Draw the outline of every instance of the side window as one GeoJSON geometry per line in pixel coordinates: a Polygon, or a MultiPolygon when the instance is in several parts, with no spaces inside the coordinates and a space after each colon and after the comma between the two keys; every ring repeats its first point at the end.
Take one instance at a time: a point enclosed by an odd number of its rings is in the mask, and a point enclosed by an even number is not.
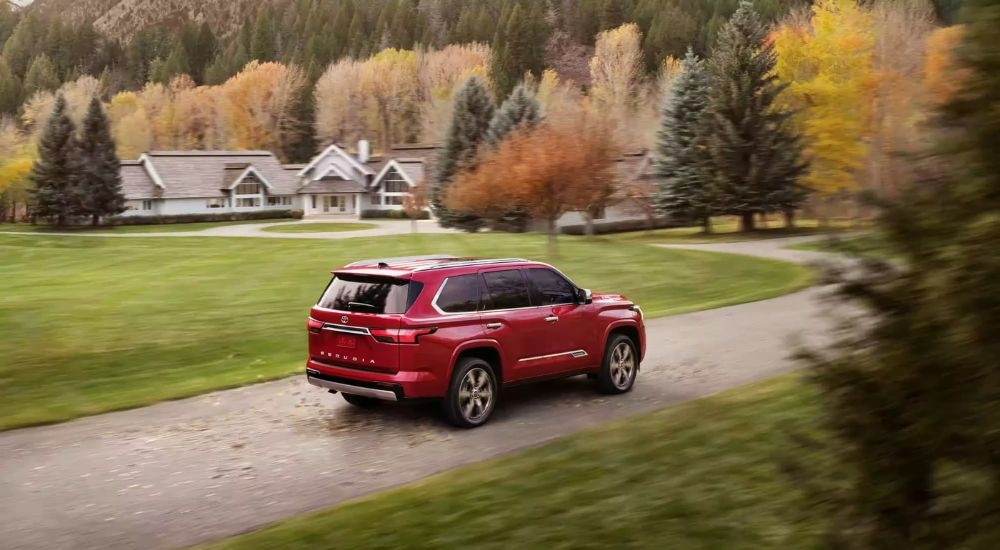
{"type": "Polygon", "coordinates": [[[542,305],[571,304],[576,302],[575,287],[563,277],[550,269],[535,268],[526,270],[527,277],[531,285],[531,296],[532,304],[537,306],[542,305]]]}
{"type": "Polygon", "coordinates": [[[527,286],[520,270],[508,270],[504,271],[495,271],[482,273],[492,300],[492,309],[504,309],[529,307],[530,303],[527,286]]]}
{"type": "Polygon", "coordinates": [[[474,312],[479,309],[480,297],[480,282],[477,274],[450,277],[444,282],[439,294],[435,303],[440,310],[449,313],[474,312]]]}

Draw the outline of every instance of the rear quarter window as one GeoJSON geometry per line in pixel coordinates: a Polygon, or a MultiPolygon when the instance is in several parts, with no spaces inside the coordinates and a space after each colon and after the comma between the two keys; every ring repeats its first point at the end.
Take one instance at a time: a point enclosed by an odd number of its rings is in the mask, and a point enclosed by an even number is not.
{"type": "Polygon", "coordinates": [[[421,282],[389,278],[340,274],[333,278],[317,304],[320,308],[378,314],[404,314],[415,301],[423,287],[421,282]]]}
{"type": "Polygon", "coordinates": [[[481,286],[479,276],[474,274],[450,277],[444,281],[436,299],[435,304],[439,310],[448,313],[455,313],[474,312],[479,309],[481,296],[481,286]]]}

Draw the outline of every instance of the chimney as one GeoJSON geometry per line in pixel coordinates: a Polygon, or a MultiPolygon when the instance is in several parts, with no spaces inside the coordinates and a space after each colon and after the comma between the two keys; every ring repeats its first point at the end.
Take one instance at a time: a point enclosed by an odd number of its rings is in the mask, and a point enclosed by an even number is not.
{"type": "Polygon", "coordinates": [[[370,155],[370,146],[369,141],[365,140],[359,140],[357,146],[357,155],[358,161],[364,164],[368,162],[370,155]]]}

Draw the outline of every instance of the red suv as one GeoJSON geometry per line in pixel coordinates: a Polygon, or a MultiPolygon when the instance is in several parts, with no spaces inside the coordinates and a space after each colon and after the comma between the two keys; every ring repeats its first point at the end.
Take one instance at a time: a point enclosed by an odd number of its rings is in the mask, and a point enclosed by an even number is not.
{"type": "Polygon", "coordinates": [[[437,256],[416,258],[397,258],[356,262],[334,272],[334,276],[308,318],[309,358],[306,371],[309,383],[342,394],[351,405],[370,408],[381,400],[432,398],[443,400],[443,412],[450,422],[463,428],[483,425],[494,411],[501,387],[557,377],[588,374],[602,392],[616,394],[631,390],[646,346],[642,311],[620,294],[598,294],[579,288],[560,272],[547,264],[520,259],[474,259],[437,256]]]}

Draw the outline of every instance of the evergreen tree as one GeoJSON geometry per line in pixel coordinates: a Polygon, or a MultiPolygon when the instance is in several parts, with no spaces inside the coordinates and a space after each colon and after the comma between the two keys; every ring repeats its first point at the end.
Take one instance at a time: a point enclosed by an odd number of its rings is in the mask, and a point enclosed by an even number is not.
{"type": "Polygon", "coordinates": [[[38,160],[34,163],[29,178],[35,186],[31,189],[33,215],[54,221],[57,226],[65,226],[68,219],[81,213],[81,198],[77,183],[79,163],[74,124],[66,112],[67,106],[65,98],[60,94],[56,100],[54,109],[41,135],[38,146],[38,160]]]}
{"type": "Polygon", "coordinates": [[[534,2],[530,12],[520,4],[515,4],[501,26],[501,30],[494,41],[490,66],[490,74],[493,81],[497,97],[506,97],[523,78],[528,71],[539,77],[544,69],[544,55],[545,43],[548,36],[540,3],[534,2]]]}
{"type": "Polygon", "coordinates": [[[55,68],[48,56],[43,53],[33,59],[24,80],[23,92],[26,99],[32,97],[37,91],[51,91],[56,89],[60,86],[60,81],[55,68]]]}
{"type": "Polygon", "coordinates": [[[1000,430],[1000,340],[996,333],[1000,320],[1000,176],[1000,118],[989,115],[1000,103],[1000,44],[995,37],[1000,24],[999,0],[969,0],[964,43],[956,50],[962,78],[952,101],[942,110],[937,128],[925,129],[937,142],[930,154],[913,158],[914,177],[900,201],[882,205],[878,236],[887,260],[868,259],[846,272],[833,272],[841,298],[857,308],[859,323],[845,324],[839,343],[827,354],[808,353],[823,406],[823,419],[833,437],[830,447],[836,454],[839,476],[829,484],[849,491],[830,505],[846,522],[830,527],[841,539],[836,546],[847,548],[990,548],[997,544],[1000,430]]]}
{"type": "Polygon", "coordinates": [[[252,36],[249,47],[249,52],[251,60],[257,60],[263,62],[276,60],[277,56],[275,40],[277,30],[274,19],[274,14],[269,4],[267,4],[260,9],[254,24],[252,36]]]}
{"type": "Polygon", "coordinates": [[[661,181],[655,198],[657,209],[682,219],[695,219],[701,221],[705,232],[711,232],[711,217],[717,208],[717,200],[709,168],[709,159],[705,141],[707,133],[709,84],[708,75],[703,62],[689,49],[681,65],[681,70],[673,82],[670,99],[664,105],[661,114],[661,127],[657,135],[657,142],[654,160],[654,173],[661,181]]]}
{"type": "Polygon", "coordinates": [[[443,227],[454,227],[472,231],[478,230],[483,225],[478,217],[448,211],[442,206],[447,189],[456,173],[474,159],[480,144],[484,141],[494,112],[494,108],[490,94],[478,78],[472,76],[455,95],[452,118],[438,164],[438,172],[436,180],[431,190],[431,203],[435,213],[443,227]]]}
{"type": "Polygon", "coordinates": [[[81,201],[81,215],[90,215],[93,225],[98,225],[102,217],[120,214],[125,210],[125,198],[122,192],[119,161],[114,140],[111,134],[110,122],[105,115],[100,100],[95,96],[91,101],[82,124],[82,134],[78,146],[80,165],[77,184],[81,201]]]}
{"type": "Polygon", "coordinates": [[[22,86],[19,78],[13,72],[8,65],[5,59],[0,56],[0,113],[14,114],[21,105],[22,93],[22,86]]]}
{"type": "Polygon", "coordinates": [[[720,205],[725,212],[741,217],[741,230],[748,231],[755,229],[755,214],[790,208],[789,198],[795,196],[791,191],[808,166],[803,160],[800,139],[790,124],[791,113],[775,102],[785,86],[778,84],[774,75],[775,56],[772,46],[765,41],[766,31],[749,0],[742,0],[734,15],[722,30],[713,56],[710,60],[711,86],[709,106],[710,119],[706,141],[711,155],[711,169],[719,192],[720,205]]]}
{"type": "Polygon", "coordinates": [[[512,92],[495,113],[490,123],[487,134],[487,141],[491,144],[496,144],[509,132],[520,126],[533,127],[541,118],[541,108],[539,103],[527,90],[524,84],[518,84],[512,92]]]}

